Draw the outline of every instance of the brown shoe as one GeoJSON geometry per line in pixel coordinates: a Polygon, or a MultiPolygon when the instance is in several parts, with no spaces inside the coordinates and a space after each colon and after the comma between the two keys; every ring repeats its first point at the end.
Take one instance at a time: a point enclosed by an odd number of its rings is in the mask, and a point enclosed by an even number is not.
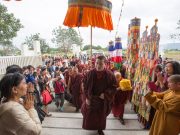
{"type": "Polygon", "coordinates": [[[103,131],[104,130],[98,130],[98,134],[101,135],[105,135],[103,131]]]}

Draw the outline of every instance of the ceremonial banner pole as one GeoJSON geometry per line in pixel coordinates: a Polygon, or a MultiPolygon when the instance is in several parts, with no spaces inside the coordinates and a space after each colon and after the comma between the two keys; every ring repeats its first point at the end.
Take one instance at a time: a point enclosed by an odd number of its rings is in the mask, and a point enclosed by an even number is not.
{"type": "Polygon", "coordinates": [[[91,33],[90,38],[90,54],[91,64],[92,66],[92,25],[90,28],[91,33]]]}

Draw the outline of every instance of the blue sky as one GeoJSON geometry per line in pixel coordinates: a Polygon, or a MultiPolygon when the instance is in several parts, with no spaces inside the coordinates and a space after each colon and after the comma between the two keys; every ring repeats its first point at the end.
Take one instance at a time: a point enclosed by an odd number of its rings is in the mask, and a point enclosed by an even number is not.
{"type": "MultiPolygon", "coordinates": [[[[180,4],[180,0],[125,0],[125,5],[124,5],[122,17],[118,28],[116,28],[119,15],[122,3],[122,0],[112,0],[113,5],[112,14],[113,21],[115,30],[111,32],[98,28],[93,28],[93,44],[100,45],[104,47],[107,46],[110,40],[114,40],[116,29],[118,29],[118,35],[122,38],[122,42],[124,46],[126,45],[127,37],[128,23],[129,25],[131,19],[135,17],[141,18],[141,34],[144,30],[146,25],[148,25],[150,29],[154,24],[155,17],[160,21],[158,22],[159,32],[161,34],[161,38],[160,43],[162,44],[170,42],[176,42],[178,41],[173,41],[169,39],[169,35],[174,32],[177,26],[177,22],[180,18],[180,10],[179,6],[180,4]]],[[[22,42],[25,40],[25,37],[35,33],[40,33],[42,37],[48,41],[51,46],[54,46],[51,42],[52,34],[52,30],[56,27],[61,26],[66,27],[62,25],[68,6],[68,0],[24,0],[17,2],[14,0],[7,2],[0,0],[2,4],[3,4],[8,8],[8,12],[14,13],[15,17],[20,19],[22,24],[24,25],[24,28],[19,31],[17,37],[13,41],[14,45],[20,47],[22,42]]],[[[84,40],[84,44],[90,44],[90,28],[80,28],[80,32],[84,40]]]]}

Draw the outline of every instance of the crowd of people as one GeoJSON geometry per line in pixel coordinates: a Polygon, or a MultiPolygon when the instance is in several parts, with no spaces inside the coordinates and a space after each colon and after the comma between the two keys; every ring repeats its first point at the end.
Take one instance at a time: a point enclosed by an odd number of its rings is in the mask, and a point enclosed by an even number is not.
{"type": "MultiPolygon", "coordinates": [[[[0,82],[1,105],[0,106],[0,134],[5,135],[15,134],[20,135],[37,135],[41,133],[41,124],[45,117],[51,117],[52,115],[49,111],[48,107],[52,102],[57,107],[57,111],[62,112],[64,111],[64,105],[65,99],[75,107],[75,112],[81,112],[83,116],[82,128],[88,130],[97,130],[99,135],[104,135],[103,131],[106,127],[106,117],[112,112],[114,116],[120,120],[121,124],[125,125],[125,121],[123,117],[125,105],[129,99],[130,102],[133,86],[130,80],[126,79],[126,61],[125,57],[122,66],[120,70],[115,68],[112,63],[103,56],[98,56],[90,61],[82,62],[82,60],[75,57],[70,58],[64,57],[43,57],[43,64],[35,68],[31,65],[21,67],[17,65],[7,66],[6,73],[0,82]],[[122,88],[122,81],[128,83],[128,87],[122,88]]],[[[173,61],[164,61],[160,58],[154,70],[155,72],[154,84],[156,88],[156,92],[152,92],[151,86],[149,89],[145,97],[152,106],[151,123],[150,135],[177,135],[180,131],[180,66],[179,62],[173,61]]]]}

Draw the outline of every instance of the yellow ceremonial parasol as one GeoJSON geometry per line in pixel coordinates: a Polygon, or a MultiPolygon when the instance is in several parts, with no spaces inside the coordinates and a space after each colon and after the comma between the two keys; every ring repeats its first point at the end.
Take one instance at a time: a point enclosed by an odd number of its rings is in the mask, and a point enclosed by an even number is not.
{"type": "Polygon", "coordinates": [[[96,27],[108,30],[113,30],[113,24],[111,14],[112,7],[112,3],[111,0],[68,0],[68,10],[63,24],[66,26],[71,27],[86,27],[91,26],[91,60],[92,58],[92,27],[96,27]]]}

